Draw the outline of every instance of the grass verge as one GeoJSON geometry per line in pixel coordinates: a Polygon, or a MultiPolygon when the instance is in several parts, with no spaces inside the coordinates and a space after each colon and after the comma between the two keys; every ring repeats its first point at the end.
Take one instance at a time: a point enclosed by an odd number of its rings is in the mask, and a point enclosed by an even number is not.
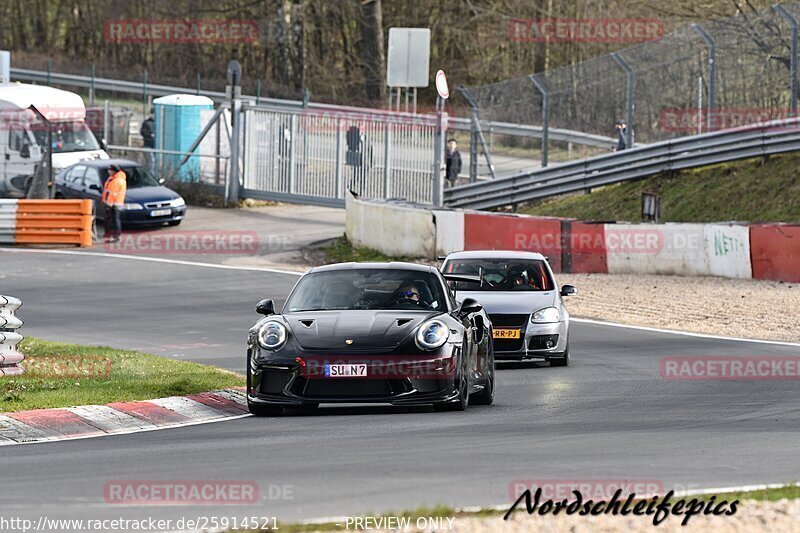
{"type": "Polygon", "coordinates": [[[637,221],[641,219],[641,192],[657,192],[661,197],[662,220],[666,222],[706,222],[729,221],[770,222],[800,222],[800,182],[797,169],[800,162],[800,153],[780,156],[772,156],[765,162],[760,158],[682,171],[667,175],[660,175],[640,180],[612,185],[596,189],[590,194],[575,194],[556,198],[520,208],[519,213],[577,218],[583,220],[637,221]]]}
{"type": "Polygon", "coordinates": [[[399,258],[387,256],[376,250],[370,248],[354,246],[345,235],[334,241],[332,245],[320,248],[323,254],[322,260],[324,264],[344,262],[379,262],[402,261],[416,261],[411,258],[399,258]]]}
{"type": "Polygon", "coordinates": [[[100,404],[119,401],[143,400],[176,395],[192,394],[211,390],[244,385],[243,378],[231,372],[206,365],[183,361],[178,361],[134,351],[52,342],[27,337],[18,348],[26,356],[22,364],[25,374],[0,378],[0,413],[31,409],[100,404]]]}

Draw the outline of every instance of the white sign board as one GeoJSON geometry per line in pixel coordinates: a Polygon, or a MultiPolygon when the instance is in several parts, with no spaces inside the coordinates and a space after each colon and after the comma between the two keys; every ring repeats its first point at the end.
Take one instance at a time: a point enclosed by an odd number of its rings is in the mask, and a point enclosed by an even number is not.
{"type": "Polygon", "coordinates": [[[11,60],[9,51],[0,51],[0,83],[11,83],[10,72],[10,64],[11,60]]]}
{"type": "Polygon", "coordinates": [[[387,65],[387,86],[392,87],[427,87],[429,83],[430,37],[430,28],[389,28],[389,43],[387,65]]]}

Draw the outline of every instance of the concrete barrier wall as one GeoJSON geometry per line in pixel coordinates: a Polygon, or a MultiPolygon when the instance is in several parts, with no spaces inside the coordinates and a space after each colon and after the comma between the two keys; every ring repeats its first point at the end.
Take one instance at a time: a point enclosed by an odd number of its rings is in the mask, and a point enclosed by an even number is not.
{"type": "Polygon", "coordinates": [[[704,225],[705,243],[709,269],[708,275],[735,278],[752,278],[750,239],[750,230],[749,226],[733,225],[714,225],[704,225]]]}
{"type": "Polygon", "coordinates": [[[547,256],[554,271],[561,272],[561,219],[554,218],[478,213],[467,212],[464,216],[465,222],[464,250],[519,250],[539,252],[547,256]]]}
{"type": "Polygon", "coordinates": [[[446,255],[452,252],[459,251],[464,249],[464,239],[465,231],[464,226],[464,211],[458,211],[434,210],[436,251],[437,256],[442,255],[446,255]]]}
{"type": "Polygon", "coordinates": [[[429,210],[397,205],[398,204],[361,201],[350,197],[346,201],[346,235],[354,245],[372,248],[392,256],[433,258],[436,254],[435,246],[436,242],[433,213],[429,210]]]}
{"type": "Polygon", "coordinates": [[[659,274],[676,275],[705,275],[709,272],[708,262],[705,252],[703,225],[695,224],[635,225],[630,224],[606,224],[605,231],[609,273],[659,274]]]}
{"type": "Polygon", "coordinates": [[[574,221],[562,222],[562,237],[566,234],[567,238],[562,238],[562,268],[564,272],[581,273],[608,273],[607,248],[605,238],[605,224],[593,224],[574,221]]]}
{"type": "Polygon", "coordinates": [[[752,273],[754,278],[785,281],[790,282],[800,282],[800,226],[794,225],[771,224],[767,225],[755,225],[750,228],[750,243],[752,262],[752,273]]]}
{"type": "Polygon", "coordinates": [[[555,272],[653,274],[767,279],[800,282],[800,225],[770,224],[748,226],[732,224],[596,224],[560,218],[449,210],[431,210],[395,204],[347,199],[347,235],[354,244],[374,248],[388,255],[429,258],[461,250],[516,250],[537,251],[547,256],[555,272]]]}
{"type": "Polygon", "coordinates": [[[605,226],[609,273],[626,273],[729,277],[742,278],[751,278],[750,259],[749,228],[745,226],[733,225],[675,223],[654,225],[645,224],[635,225],[609,224],[605,226]]]}

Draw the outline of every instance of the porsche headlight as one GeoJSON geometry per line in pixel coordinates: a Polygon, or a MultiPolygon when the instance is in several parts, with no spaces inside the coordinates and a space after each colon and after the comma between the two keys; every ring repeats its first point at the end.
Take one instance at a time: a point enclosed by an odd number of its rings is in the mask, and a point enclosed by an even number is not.
{"type": "Polygon", "coordinates": [[[433,350],[439,348],[446,342],[449,337],[449,328],[441,320],[435,319],[423,323],[418,329],[416,335],[416,343],[418,347],[424,350],[433,350]]]}
{"type": "Polygon", "coordinates": [[[258,336],[259,345],[264,348],[270,350],[278,350],[285,344],[287,337],[287,332],[286,328],[282,323],[275,321],[268,321],[259,329],[258,336]]]}
{"type": "Polygon", "coordinates": [[[530,319],[532,323],[552,323],[559,322],[560,318],[560,314],[557,308],[553,307],[547,307],[549,308],[544,308],[537,311],[532,314],[530,319]]]}

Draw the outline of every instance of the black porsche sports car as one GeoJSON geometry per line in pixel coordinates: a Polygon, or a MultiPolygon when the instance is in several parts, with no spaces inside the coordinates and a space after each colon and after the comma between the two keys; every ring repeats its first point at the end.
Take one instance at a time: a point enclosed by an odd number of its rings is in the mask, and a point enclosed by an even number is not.
{"type": "MultiPolygon", "coordinates": [[[[250,413],[262,416],[280,414],[283,408],[317,407],[321,403],[384,402],[397,405],[432,404],[438,410],[465,410],[469,404],[492,404],[494,388],[494,363],[491,323],[478,301],[468,298],[459,303],[450,289],[445,276],[433,267],[408,263],[347,263],[313,268],[301,277],[291,292],[280,314],[275,312],[273,301],[268,299],[258,303],[256,311],[264,316],[249,330],[247,357],[247,396],[250,413]]],[[[466,280],[469,276],[453,274],[452,281],[466,280]]]]}

